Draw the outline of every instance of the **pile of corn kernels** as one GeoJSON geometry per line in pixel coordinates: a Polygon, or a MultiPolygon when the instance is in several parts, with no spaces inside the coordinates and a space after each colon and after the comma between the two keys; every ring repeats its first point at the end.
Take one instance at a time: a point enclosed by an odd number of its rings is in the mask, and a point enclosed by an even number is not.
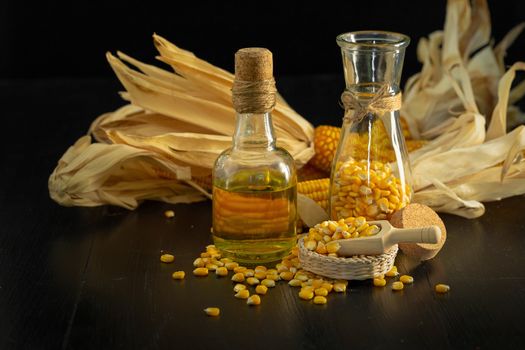
{"type": "Polygon", "coordinates": [[[331,216],[338,218],[356,217],[362,216],[372,220],[388,219],[396,211],[401,209],[409,203],[411,190],[408,184],[402,183],[400,179],[394,175],[389,164],[376,161],[369,162],[365,159],[359,161],[353,160],[337,163],[334,175],[334,181],[331,198],[333,203],[331,216]]]}
{"type": "Polygon", "coordinates": [[[280,281],[285,282],[290,286],[299,288],[298,297],[304,300],[311,300],[315,304],[326,304],[328,294],[333,292],[344,293],[349,281],[328,279],[314,274],[301,268],[298,256],[298,247],[294,247],[289,255],[284,258],[273,268],[268,268],[264,266],[257,266],[253,269],[239,264],[228,258],[222,258],[220,253],[214,245],[209,245],[203,253],[193,263],[194,267],[193,274],[200,277],[208,276],[211,272],[219,276],[227,276],[231,273],[231,280],[234,284],[233,289],[233,296],[240,299],[245,299],[247,305],[260,305],[262,300],[260,296],[264,295],[280,281]]]}
{"type": "MultiPolygon", "coordinates": [[[[233,284],[232,293],[233,297],[245,300],[247,305],[252,306],[260,305],[264,296],[279,283],[287,283],[290,287],[298,288],[298,298],[310,301],[314,304],[322,305],[327,303],[329,294],[334,293],[345,293],[348,285],[348,280],[336,280],[324,277],[302,269],[298,256],[298,246],[292,248],[291,253],[272,268],[257,265],[254,269],[243,266],[229,258],[222,257],[220,251],[213,245],[208,245],[205,250],[193,263],[194,268],[193,275],[197,277],[205,277],[212,274],[222,277],[230,277],[233,284]]],[[[369,225],[364,217],[359,217],[336,221],[326,221],[311,228],[305,239],[305,245],[307,249],[331,256],[337,256],[337,246],[331,244],[333,240],[345,238],[353,238],[376,234],[380,229],[375,225],[369,225]]],[[[405,284],[413,284],[414,278],[408,275],[399,276],[396,265],[384,275],[376,276],[373,280],[373,286],[378,287],[384,287],[388,284],[385,277],[398,278],[390,285],[393,291],[403,290],[405,284]]],[[[205,308],[204,313],[210,316],[220,316],[220,309],[214,306],[205,308]]],[[[447,293],[451,287],[443,284],[439,284],[435,286],[436,293],[447,293]]],[[[162,254],[160,260],[164,263],[171,263],[175,260],[172,254],[162,254]]],[[[179,280],[185,279],[185,271],[175,271],[172,275],[172,279],[179,280]]]]}
{"type": "Polygon", "coordinates": [[[339,244],[336,240],[371,236],[377,234],[380,230],[377,225],[367,223],[365,217],[349,217],[349,218],[336,221],[328,220],[316,225],[310,229],[304,240],[305,248],[311,251],[314,251],[319,254],[338,257],[337,253],[340,248],[339,244]]]}

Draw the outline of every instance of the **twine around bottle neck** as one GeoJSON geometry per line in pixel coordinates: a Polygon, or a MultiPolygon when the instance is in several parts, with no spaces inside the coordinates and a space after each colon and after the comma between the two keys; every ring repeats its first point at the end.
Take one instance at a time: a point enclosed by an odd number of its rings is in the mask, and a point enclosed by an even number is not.
{"type": "Polygon", "coordinates": [[[276,91],[275,80],[272,78],[267,80],[249,81],[235,80],[232,89],[232,100],[234,109],[239,113],[266,113],[270,112],[274,109],[276,102],[276,91]]]}
{"type": "Polygon", "coordinates": [[[393,95],[389,94],[389,85],[383,84],[377,92],[369,99],[357,99],[356,94],[345,90],[341,96],[341,102],[345,110],[345,115],[343,120],[346,121],[360,122],[368,113],[379,114],[383,114],[389,111],[393,111],[401,109],[402,101],[401,91],[393,95]],[[354,111],[354,113],[348,113],[348,111],[354,111]]]}

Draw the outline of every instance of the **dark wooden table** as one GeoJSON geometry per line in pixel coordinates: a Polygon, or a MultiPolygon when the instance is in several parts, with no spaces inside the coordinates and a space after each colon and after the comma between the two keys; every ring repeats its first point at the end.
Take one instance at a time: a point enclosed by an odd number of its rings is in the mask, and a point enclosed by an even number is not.
{"type": "MultiPolygon", "coordinates": [[[[117,95],[119,84],[113,80],[63,80],[0,82],[0,104],[2,108],[2,164],[0,171],[0,349],[248,349],[437,348],[483,349],[492,348],[520,348],[525,341],[525,207],[522,196],[487,204],[487,213],[475,221],[443,214],[449,235],[445,247],[435,259],[422,264],[399,255],[397,261],[400,271],[414,276],[416,282],[400,292],[372,287],[370,282],[350,282],[347,294],[330,295],[328,305],[319,306],[298,299],[296,290],[281,283],[264,297],[259,307],[249,307],[233,297],[231,281],[214,277],[198,278],[191,275],[193,258],[210,242],[210,202],[182,205],[146,202],[136,212],[113,207],[83,208],[63,208],[48,199],[47,178],[61,155],[87,128],[93,117],[122,105],[117,95]],[[160,250],[173,251],[177,259],[171,266],[159,262],[160,250]],[[201,310],[210,305],[220,306],[223,312],[219,318],[206,317],[201,310]],[[448,295],[436,295],[432,287],[439,282],[450,284],[452,289],[448,295]],[[184,269],[188,274],[184,281],[173,281],[170,276],[175,269],[184,269]],[[175,211],[175,219],[164,219],[163,211],[170,208],[175,211]]],[[[280,90],[297,110],[315,123],[338,123],[341,113],[336,101],[343,85],[339,77],[318,76],[278,80],[280,90]]]]}

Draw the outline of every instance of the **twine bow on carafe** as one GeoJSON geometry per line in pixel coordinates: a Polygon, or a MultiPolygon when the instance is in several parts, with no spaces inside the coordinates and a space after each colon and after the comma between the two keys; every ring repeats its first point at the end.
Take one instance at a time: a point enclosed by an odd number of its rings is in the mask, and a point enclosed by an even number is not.
{"type": "Polygon", "coordinates": [[[399,92],[394,95],[389,95],[389,87],[387,84],[383,84],[377,92],[369,99],[360,99],[356,97],[356,94],[346,90],[341,94],[341,102],[345,112],[344,121],[352,121],[359,122],[369,113],[378,114],[382,114],[386,112],[400,110],[402,102],[401,92],[399,92]],[[349,111],[354,111],[353,113],[349,113],[349,111]]]}

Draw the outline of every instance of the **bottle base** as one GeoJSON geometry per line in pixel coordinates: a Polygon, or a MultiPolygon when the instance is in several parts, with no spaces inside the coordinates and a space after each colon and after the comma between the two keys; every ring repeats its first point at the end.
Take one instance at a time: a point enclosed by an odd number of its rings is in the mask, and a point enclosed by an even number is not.
{"type": "Polygon", "coordinates": [[[249,264],[267,263],[277,261],[289,254],[291,248],[296,244],[296,237],[291,238],[266,240],[229,240],[215,236],[213,236],[214,244],[221,252],[224,258],[225,257],[231,258],[238,262],[249,264]]]}

